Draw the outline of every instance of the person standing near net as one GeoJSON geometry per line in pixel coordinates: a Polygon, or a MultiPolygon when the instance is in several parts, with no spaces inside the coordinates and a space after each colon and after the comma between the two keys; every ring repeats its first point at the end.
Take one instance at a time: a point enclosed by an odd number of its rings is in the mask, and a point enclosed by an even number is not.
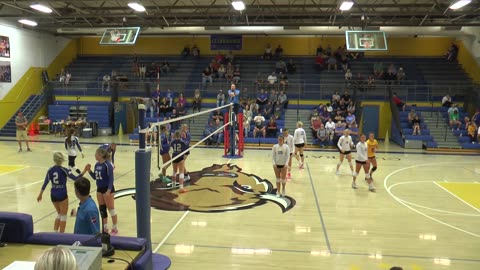
{"type": "Polygon", "coordinates": [[[275,144],[272,148],[272,159],[274,171],[276,178],[277,193],[277,197],[285,196],[286,177],[287,171],[287,166],[290,156],[290,150],[288,145],[284,143],[284,135],[280,135],[278,138],[278,144],[275,144]]]}
{"type": "Polygon", "coordinates": [[[173,136],[173,140],[170,144],[172,151],[173,174],[172,178],[173,182],[173,187],[176,187],[178,181],[179,185],[179,193],[184,193],[188,191],[184,187],[184,182],[185,162],[184,155],[181,155],[181,153],[188,149],[187,145],[181,138],[181,133],[178,129],[173,136]]]}
{"type": "Polygon", "coordinates": [[[112,222],[112,226],[111,235],[118,235],[117,221],[118,223],[118,217],[115,210],[114,203],[114,194],[115,190],[114,185],[114,168],[110,160],[110,154],[106,149],[102,148],[98,148],[95,154],[95,158],[97,162],[94,167],[94,171],[89,170],[89,173],[92,178],[95,179],[97,186],[97,199],[99,207],[100,214],[103,221],[103,231],[108,233],[108,216],[107,209],[111,216],[112,222]]]}
{"type": "MultiPolygon", "coordinates": [[[[159,149],[163,164],[164,164],[171,160],[170,152],[169,133],[166,126],[164,125],[160,127],[159,149]]],[[[168,167],[170,166],[170,162],[168,165],[162,167],[160,177],[162,182],[166,183],[170,183],[171,181],[167,176],[166,172],[168,167]]]]}
{"type": "Polygon", "coordinates": [[[80,146],[78,137],[74,136],[75,129],[69,129],[67,133],[67,137],[65,139],[65,149],[67,150],[68,158],[68,165],[70,170],[74,170],[79,174],[82,172],[76,167],[75,160],[77,156],[77,152],[76,149],[77,147],[82,156],[82,158],[84,158],[84,154],[83,154],[81,146],[80,146]]]}
{"type": "MultiPolygon", "coordinates": [[[[181,138],[185,143],[188,149],[190,146],[191,136],[187,125],[186,124],[182,124],[181,129],[181,138]]],[[[187,168],[186,170],[186,166],[184,166],[184,173],[185,181],[191,180],[190,179],[190,177],[187,168]]],[[[189,157],[190,152],[191,151],[189,151],[184,154],[184,161],[186,162],[188,155],[189,157]]]]}
{"type": "Polygon", "coordinates": [[[306,133],[304,129],[303,128],[303,123],[299,120],[296,125],[297,127],[295,131],[293,136],[294,140],[295,150],[295,155],[298,160],[298,155],[300,158],[300,162],[299,169],[303,169],[304,165],[304,150],[306,146],[307,142],[306,133]]]}
{"type": "Polygon", "coordinates": [[[354,172],[353,167],[351,160],[351,148],[354,147],[353,141],[351,136],[350,135],[350,130],[346,128],[343,132],[343,134],[339,139],[337,146],[339,150],[340,154],[340,159],[338,165],[337,163],[336,171],[336,175],[340,175],[339,169],[345,157],[346,157],[352,174],[352,176],[354,172]]]}
{"type": "Polygon", "coordinates": [[[233,112],[236,114],[238,114],[240,106],[240,99],[239,101],[240,90],[236,89],[236,85],[235,84],[231,84],[231,87],[229,91],[228,92],[228,101],[229,103],[233,103],[233,112]]]}
{"type": "MultiPolygon", "coordinates": [[[[293,154],[295,151],[294,140],[293,136],[289,134],[289,130],[286,128],[287,129],[283,129],[284,142],[287,146],[288,145],[290,151],[288,163],[287,174],[287,179],[291,179],[291,174],[292,158],[293,154]]],[[[299,158],[297,157],[296,157],[297,159],[299,158]]]]}

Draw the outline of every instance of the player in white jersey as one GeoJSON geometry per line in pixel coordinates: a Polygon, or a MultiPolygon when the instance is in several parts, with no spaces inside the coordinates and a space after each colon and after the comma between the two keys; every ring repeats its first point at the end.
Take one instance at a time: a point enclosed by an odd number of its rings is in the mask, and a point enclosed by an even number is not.
{"type": "MultiPolygon", "coordinates": [[[[287,179],[291,179],[291,174],[292,158],[293,154],[295,151],[294,140],[293,136],[289,134],[289,130],[287,128],[283,130],[284,142],[286,144],[289,146],[290,154],[288,163],[287,174],[287,179]]],[[[297,155],[296,158],[298,159],[297,155]]]]}
{"type": "Polygon", "coordinates": [[[352,142],[352,138],[350,135],[350,130],[346,128],[343,132],[343,136],[340,137],[337,146],[339,150],[340,154],[340,159],[338,165],[337,163],[336,171],[336,175],[340,175],[339,169],[342,163],[343,163],[344,157],[346,157],[350,167],[353,176],[353,166],[351,160],[351,148],[354,147],[353,140],[352,142]]]}
{"type": "Polygon", "coordinates": [[[297,128],[294,133],[293,137],[294,137],[295,152],[295,156],[296,156],[298,160],[298,153],[300,157],[300,163],[299,168],[303,170],[304,162],[304,155],[303,153],[307,143],[306,133],[304,129],[303,128],[303,123],[300,121],[296,124],[297,128]]]}
{"type": "Polygon", "coordinates": [[[286,177],[287,171],[287,165],[290,158],[290,150],[288,145],[284,143],[284,136],[279,134],[278,139],[278,144],[275,144],[272,148],[272,161],[275,174],[276,178],[277,193],[277,197],[285,196],[286,177]]]}
{"type": "Polygon", "coordinates": [[[77,152],[76,150],[78,147],[78,150],[81,154],[83,159],[84,158],[84,154],[83,154],[81,146],[80,146],[78,137],[74,136],[75,130],[73,129],[68,129],[64,144],[67,151],[68,157],[68,165],[70,170],[75,171],[79,174],[82,172],[77,168],[75,164],[75,160],[77,156],[77,152]]]}
{"type": "Polygon", "coordinates": [[[368,146],[366,142],[366,138],[365,134],[361,134],[360,138],[360,142],[356,145],[356,148],[357,152],[355,160],[356,164],[355,172],[353,174],[352,188],[357,190],[356,180],[357,176],[360,171],[361,168],[363,167],[365,174],[365,179],[369,185],[369,191],[374,192],[375,192],[375,188],[373,186],[373,181],[370,176],[369,170],[368,157],[368,146]]]}

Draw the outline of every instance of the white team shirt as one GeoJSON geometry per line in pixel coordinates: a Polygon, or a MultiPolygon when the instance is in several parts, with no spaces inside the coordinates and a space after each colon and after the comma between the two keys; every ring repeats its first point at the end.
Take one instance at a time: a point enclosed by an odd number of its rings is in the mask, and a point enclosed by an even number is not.
{"type": "Polygon", "coordinates": [[[338,148],[344,151],[351,151],[351,147],[354,145],[352,139],[352,137],[350,136],[344,137],[346,136],[342,135],[339,140],[337,144],[338,148]]]}
{"type": "Polygon", "coordinates": [[[77,153],[76,148],[79,148],[79,151],[82,152],[82,150],[80,146],[78,137],[74,136],[71,136],[71,142],[70,146],[67,142],[67,138],[69,137],[65,137],[64,142],[65,140],[65,147],[67,151],[68,156],[77,156],[77,153]]]}
{"type": "Polygon", "coordinates": [[[355,160],[365,162],[363,161],[367,161],[368,157],[367,155],[368,153],[368,146],[366,142],[359,142],[356,146],[356,156],[355,160]]]}
{"type": "Polygon", "coordinates": [[[335,124],[332,120],[332,122],[328,122],[325,124],[325,128],[329,131],[331,131],[335,130],[335,124]]]}
{"type": "Polygon", "coordinates": [[[295,131],[293,136],[294,140],[294,144],[302,144],[302,143],[306,145],[307,143],[306,133],[304,129],[302,128],[297,128],[295,131]]]}
{"type": "Polygon", "coordinates": [[[290,153],[294,153],[295,152],[294,139],[292,135],[290,134],[287,135],[289,136],[284,137],[284,143],[288,145],[289,147],[290,153]]]}
{"type": "Polygon", "coordinates": [[[281,147],[279,144],[275,144],[272,148],[272,161],[273,165],[287,165],[288,162],[290,157],[290,150],[288,145],[284,143],[281,147]]]}

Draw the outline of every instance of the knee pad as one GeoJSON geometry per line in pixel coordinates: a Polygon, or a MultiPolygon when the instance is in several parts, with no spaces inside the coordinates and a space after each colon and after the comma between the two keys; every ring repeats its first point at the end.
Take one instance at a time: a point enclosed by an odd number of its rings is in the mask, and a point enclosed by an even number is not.
{"type": "Polygon", "coordinates": [[[56,219],[60,219],[59,220],[61,219],[61,215],[59,214],[57,214],[56,219]]]}
{"type": "Polygon", "coordinates": [[[180,173],[179,175],[179,179],[184,179],[184,173],[180,173]]]}
{"type": "Polygon", "coordinates": [[[280,178],[276,178],[276,181],[277,183],[281,183],[281,179],[280,178]]]}
{"type": "Polygon", "coordinates": [[[371,177],[370,173],[367,173],[365,177],[368,179],[371,179],[371,177]]]}
{"type": "Polygon", "coordinates": [[[376,171],[377,169],[378,168],[374,166],[372,169],[372,172],[376,171]]]}
{"type": "Polygon", "coordinates": [[[103,218],[107,218],[108,216],[107,209],[106,205],[99,205],[99,211],[102,219],[103,218]]]}
{"type": "Polygon", "coordinates": [[[108,210],[110,214],[112,217],[115,216],[116,216],[116,212],[115,209],[110,209],[108,210]]]}
{"type": "Polygon", "coordinates": [[[351,174],[355,177],[359,175],[358,174],[357,172],[353,172],[353,174],[351,174]]]}
{"type": "Polygon", "coordinates": [[[60,215],[60,219],[59,217],[60,221],[66,222],[64,221],[67,221],[67,216],[65,215],[60,215]]]}

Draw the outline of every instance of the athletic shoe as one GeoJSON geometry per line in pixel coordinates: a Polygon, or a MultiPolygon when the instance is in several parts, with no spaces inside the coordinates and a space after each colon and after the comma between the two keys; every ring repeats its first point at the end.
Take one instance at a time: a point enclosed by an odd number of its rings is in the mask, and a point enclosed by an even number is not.
{"type": "Polygon", "coordinates": [[[29,148],[27,148],[28,153],[29,152],[31,152],[33,151],[29,148]]]}
{"type": "Polygon", "coordinates": [[[187,190],[183,188],[179,190],[179,193],[186,193],[187,191],[187,190]]]}
{"type": "Polygon", "coordinates": [[[110,233],[111,236],[115,236],[118,235],[118,229],[112,229],[110,233]]]}
{"type": "Polygon", "coordinates": [[[167,178],[169,177],[163,176],[162,175],[161,180],[163,183],[171,183],[172,182],[171,179],[167,178]]]}
{"type": "Polygon", "coordinates": [[[369,188],[369,191],[372,192],[376,192],[376,189],[372,187],[373,188],[369,188]]]}
{"type": "Polygon", "coordinates": [[[357,189],[357,186],[355,182],[352,182],[352,186],[351,184],[352,189],[357,189]]]}
{"type": "Polygon", "coordinates": [[[185,175],[184,178],[185,181],[189,181],[190,180],[190,176],[189,175],[185,175]]]}

